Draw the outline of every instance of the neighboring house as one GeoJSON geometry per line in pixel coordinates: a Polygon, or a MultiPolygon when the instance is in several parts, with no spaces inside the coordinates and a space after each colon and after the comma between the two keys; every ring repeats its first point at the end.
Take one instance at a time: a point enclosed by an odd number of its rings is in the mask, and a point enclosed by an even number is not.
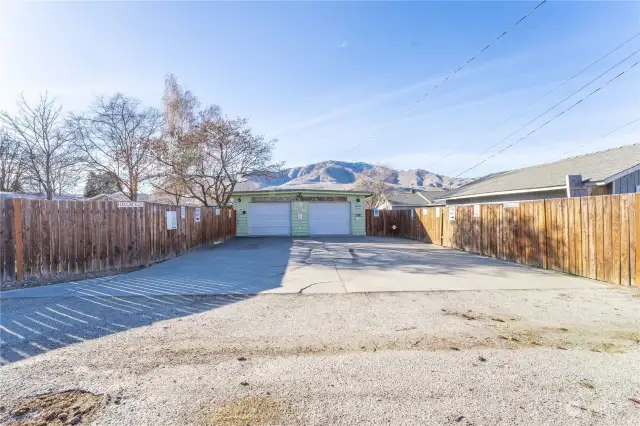
{"type": "Polygon", "coordinates": [[[596,195],[630,193],[637,192],[640,186],[640,143],[569,158],[555,162],[509,171],[491,174],[450,192],[437,199],[449,205],[454,204],[494,203],[596,195]]]}
{"type": "MultiPolygon", "coordinates": [[[[119,192],[108,194],[103,193],[84,199],[87,201],[130,201],[128,197],[123,194],[119,192]]],[[[149,195],[140,193],[142,194],[138,194],[137,201],[151,201],[149,195]]]]}
{"type": "Polygon", "coordinates": [[[406,210],[430,206],[431,205],[436,204],[435,200],[448,193],[444,190],[422,191],[411,190],[411,192],[400,192],[384,195],[384,202],[377,208],[380,210],[406,210]]]}

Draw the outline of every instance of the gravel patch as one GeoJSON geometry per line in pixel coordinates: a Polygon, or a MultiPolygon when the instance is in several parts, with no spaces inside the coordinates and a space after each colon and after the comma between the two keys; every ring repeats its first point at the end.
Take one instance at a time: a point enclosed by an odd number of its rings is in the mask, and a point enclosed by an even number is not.
{"type": "Polygon", "coordinates": [[[106,404],[93,421],[97,425],[272,424],[488,424],[577,424],[638,425],[640,406],[632,400],[640,397],[640,300],[631,292],[603,287],[598,289],[412,293],[261,295],[196,314],[158,322],[48,352],[0,368],[0,399],[6,412],[13,412],[23,399],[45,393],[76,389],[118,398],[118,404],[106,404]]]}

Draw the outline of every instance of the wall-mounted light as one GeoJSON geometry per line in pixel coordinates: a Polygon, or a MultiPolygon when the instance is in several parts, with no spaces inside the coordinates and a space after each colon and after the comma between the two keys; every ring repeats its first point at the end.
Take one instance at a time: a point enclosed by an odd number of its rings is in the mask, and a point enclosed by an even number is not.
{"type": "Polygon", "coordinates": [[[241,198],[239,196],[237,199],[238,204],[239,203],[241,202],[241,198]]]}
{"type": "Polygon", "coordinates": [[[302,201],[303,198],[302,193],[298,193],[296,197],[296,200],[301,201],[302,201]]]}
{"type": "Polygon", "coordinates": [[[356,198],[356,202],[360,203],[358,202],[360,202],[360,198],[358,198],[360,197],[356,198]]]}

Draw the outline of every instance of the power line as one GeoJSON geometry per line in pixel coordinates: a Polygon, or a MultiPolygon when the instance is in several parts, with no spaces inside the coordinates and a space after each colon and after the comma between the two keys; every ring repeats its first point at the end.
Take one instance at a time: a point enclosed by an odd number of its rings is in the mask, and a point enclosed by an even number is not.
{"type": "Polygon", "coordinates": [[[466,163],[467,164],[471,163],[489,151],[534,122],[579,92],[615,68],[633,56],[640,52],[640,49],[638,49],[593,79],[548,109],[500,140],[478,154],[466,163]]]}
{"type": "MultiPolygon", "coordinates": [[[[520,115],[525,110],[537,103],[583,73],[621,48],[640,35],[640,31],[604,55],[561,83],[521,109],[482,134],[480,137],[487,135],[497,128],[514,118],[520,115]]],[[[441,158],[429,163],[436,164],[448,158],[453,155],[458,151],[452,151],[441,158]]],[[[469,141],[456,149],[459,150],[472,144],[476,139],[469,141]]]]}
{"type": "Polygon", "coordinates": [[[456,177],[459,177],[463,174],[473,169],[495,157],[513,146],[561,116],[576,106],[584,101],[591,96],[604,88],[612,82],[617,79],[636,66],[640,61],[637,61],[628,68],[617,75],[608,81],[603,85],[599,87],[580,100],[573,104],[571,106],[549,120],[530,132],[519,139],[508,145],[499,151],[482,161],[478,163],[464,171],[458,174],[456,177]]]}
{"type": "Polygon", "coordinates": [[[571,149],[561,154],[560,158],[564,158],[565,155],[571,152],[576,149],[578,149],[595,142],[605,138],[610,135],[631,125],[639,121],[640,121],[640,117],[634,120],[616,128],[598,137],[578,146],[571,149]]]}
{"type": "Polygon", "coordinates": [[[543,5],[547,2],[547,0],[543,0],[525,15],[512,25],[506,30],[460,66],[441,81],[434,86],[420,98],[403,110],[396,116],[386,122],[370,135],[347,151],[348,152],[355,150],[388,127],[393,122],[411,110],[417,104],[421,102],[434,91],[465,67],[485,51],[507,34],[519,24],[527,18],[543,5]]]}

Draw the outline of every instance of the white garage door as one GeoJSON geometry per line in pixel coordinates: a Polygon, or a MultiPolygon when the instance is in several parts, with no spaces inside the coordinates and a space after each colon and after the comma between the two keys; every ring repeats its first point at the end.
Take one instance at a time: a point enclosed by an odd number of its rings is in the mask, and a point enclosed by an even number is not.
{"type": "Polygon", "coordinates": [[[310,235],[350,235],[350,203],[309,203],[309,209],[310,235]]]}
{"type": "Polygon", "coordinates": [[[249,235],[258,236],[287,236],[291,234],[291,216],[289,203],[248,203],[248,227],[249,235]]]}

